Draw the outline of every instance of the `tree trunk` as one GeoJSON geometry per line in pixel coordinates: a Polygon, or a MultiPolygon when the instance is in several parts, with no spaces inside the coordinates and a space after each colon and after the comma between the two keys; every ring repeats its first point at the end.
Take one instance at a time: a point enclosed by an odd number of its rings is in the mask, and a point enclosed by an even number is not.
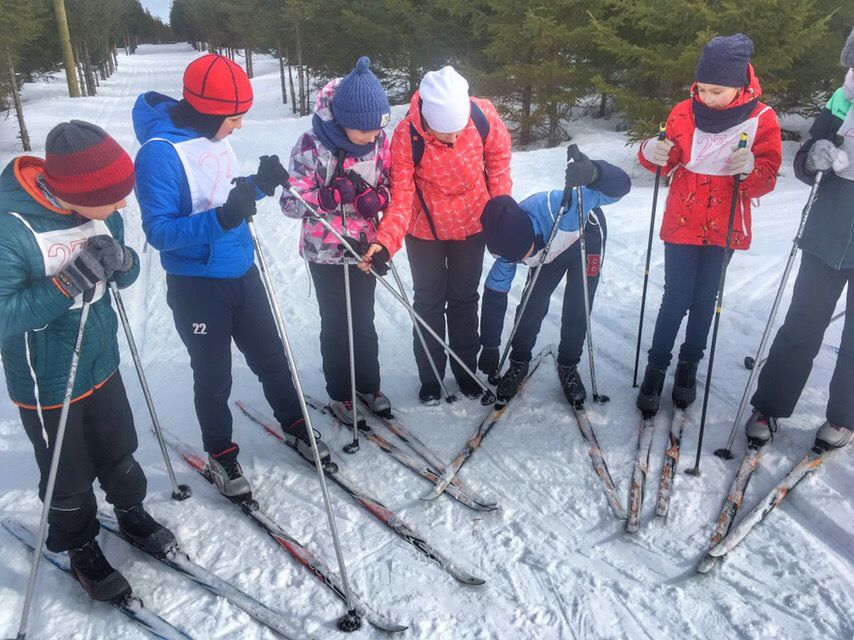
{"type": "Polygon", "coordinates": [[[19,135],[24,151],[31,151],[30,139],[25,123],[20,94],[10,47],[7,44],[6,51],[8,70],[11,83],[13,100],[19,127],[19,135]]]}
{"type": "Polygon", "coordinates": [[[283,104],[287,105],[287,89],[285,75],[284,60],[282,54],[281,45],[277,44],[276,52],[279,64],[280,78],[281,91],[282,99],[283,104]]]}
{"type": "Polygon", "coordinates": [[[54,9],[59,35],[69,93],[69,96],[73,98],[81,96],[80,89],[74,69],[74,58],[72,50],[70,35],[67,22],[64,0],[54,0],[54,9]]]}
{"type": "Polygon", "coordinates": [[[92,67],[87,44],[84,42],[81,49],[84,71],[87,87],[88,96],[97,96],[97,81],[94,73],[92,67]]]}
{"type": "Polygon", "coordinates": [[[291,106],[292,113],[296,115],[297,111],[297,101],[296,99],[294,83],[290,58],[288,54],[289,53],[286,49],[287,62],[289,85],[290,90],[291,106]]]}
{"type": "Polygon", "coordinates": [[[117,50],[116,46],[112,46],[112,53],[113,67],[116,71],[118,67],[117,50]]]}
{"type": "Polygon", "coordinates": [[[548,124],[549,128],[548,139],[548,147],[555,147],[558,143],[558,137],[560,120],[557,103],[552,102],[548,104],[548,124]]]}
{"type": "Polygon", "coordinates": [[[608,97],[607,93],[603,92],[600,97],[600,102],[598,112],[598,118],[604,118],[607,114],[607,109],[608,97]]]}
{"type": "Polygon", "coordinates": [[[304,70],[302,55],[301,30],[298,21],[296,27],[296,46],[298,81],[299,91],[299,115],[306,115],[305,111],[306,99],[306,92],[304,70]]]}
{"type": "Polygon", "coordinates": [[[311,90],[310,77],[308,65],[304,65],[305,75],[305,105],[303,111],[303,115],[308,115],[311,113],[310,104],[310,94],[311,90]]]}
{"type": "Polygon", "coordinates": [[[76,61],[76,67],[79,85],[82,89],[82,96],[89,96],[88,90],[83,62],[79,47],[75,47],[74,54],[76,61]]]}
{"type": "Polygon", "coordinates": [[[245,63],[247,75],[250,79],[254,77],[254,71],[252,55],[252,51],[250,47],[245,47],[245,63]]]}
{"type": "Polygon", "coordinates": [[[521,106],[520,139],[520,143],[523,147],[531,144],[531,114],[533,87],[527,84],[522,87],[521,106]]]}

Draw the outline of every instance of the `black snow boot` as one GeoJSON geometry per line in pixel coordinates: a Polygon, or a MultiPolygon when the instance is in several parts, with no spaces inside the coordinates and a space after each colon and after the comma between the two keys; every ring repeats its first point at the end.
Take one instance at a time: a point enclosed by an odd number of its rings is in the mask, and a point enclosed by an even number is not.
{"type": "Polygon", "coordinates": [[[558,365],[558,372],[560,383],[567,400],[574,406],[583,405],[586,395],[586,390],[576,366],[568,366],[558,365]]]}
{"type": "Polygon", "coordinates": [[[178,546],[174,534],[168,529],[153,518],[140,503],[128,509],[114,509],[119,527],[124,534],[147,552],[158,557],[164,557],[176,551],[178,546]]]}
{"type": "Polygon", "coordinates": [[[123,575],[113,568],[106,559],[96,540],[93,539],[80,548],[70,550],[69,555],[72,572],[86,592],[93,600],[118,603],[127,599],[132,593],[131,587],[123,575]]]}
{"type": "Polygon", "coordinates": [[[696,375],[698,363],[692,363],[685,361],[679,361],[676,368],[672,392],[672,398],[675,406],[679,408],[685,408],[692,404],[696,398],[696,375]]]}
{"type": "Polygon", "coordinates": [[[519,387],[526,378],[529,371],[529,362],[518,362],[511,359],[509,368],[500,379],[496,391],[497,399],[501,402],[507,402],[515,396],[519,387]]]}
{"type": "Polygon", "coordinates": [[[644,377],[638,395],[636,402],[636,406],[644,416],[654,416],[658,411],[660,407],[660,399],[665,377],[665,371],[652,368],[647,366],[644,377]]]}
{"type": "Polygon", "coordinates": [[[428,382],[422,383],[419,393],[419,399],[422,404],[429,406],[434,406],[438,405],[441,397],[441,388],[438,382],[432,381],[434,382],[428,382]]]}

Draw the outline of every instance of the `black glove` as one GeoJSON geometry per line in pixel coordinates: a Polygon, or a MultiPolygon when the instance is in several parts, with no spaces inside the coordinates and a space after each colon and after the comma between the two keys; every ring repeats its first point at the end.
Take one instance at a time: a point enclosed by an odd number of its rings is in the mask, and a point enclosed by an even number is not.
{"type": "Polygon", "coordinates": [[[244,179],[235,179],[236,184],[229,193],[225,203],[216,209],[216,216],[223,229],[227,231],[238,227],[243,221],[248,219],[256,213],[255,189],[252,183],[244,179]]]}
{"type": "Polygon", "coordinates": [[[479,370],[488,376],[492,376],[496,373],[500,359],[499,348],[495,347],[482,347],[478,360],[478,366],[479,370]]]}
{"type": "MultiPolygon", "coordinates": [[[[364,233],[362,233],[359,240],[348,236],[342,236],[344,240],[359,256],[361,258],[369,246],[364,233]]],[[[343,251],[345,256],[352,257],[352,255],[344,246],[339,244],[339,248],[343,251]]]]}
{"type": "Polygon", "coordinates": [[[577,145],[571,145],[568,151],[568,155],[573,161],[568,163],[565,176],[567,189],[579,187],[587,186],[595,182],[599,176],[599,170],[595,163],[588,158],[589,157],[579,151],[577,145]]]}
{"type": "Polygon", "coordinates": [[[257,173],[253,176],[254,184],[267,196],[273,196],[278,185],[283,185],[288,179],[288,174],[279,159],[278,155],[266,156],[261,156],[257,173]]]}
{"type": "Polygon", "coordinates": [[[389,271],[390,267],[388,263],[390,260],[390,256],[388,250],[385,246],[379,245],[383,247],[371,256],[371,265],[378,275],[385,276],[389,271]]]}
{"type": "Polygon", "coordinates": [[[133,257],[130,251],[108,235],[98,235],[87,239],[78,255],[61,271],[55,276],[55,280],[60,287],[69,297],[73,298],[96,285],[100,281],[108,281],[115,271],[128,271],[133,265],[133,257]]]}

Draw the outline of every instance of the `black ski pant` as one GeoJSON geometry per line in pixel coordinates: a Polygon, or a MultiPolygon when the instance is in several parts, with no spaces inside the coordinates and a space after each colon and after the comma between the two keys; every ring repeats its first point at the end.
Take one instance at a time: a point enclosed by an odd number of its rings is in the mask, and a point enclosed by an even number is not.
{"type": "Polygon", "coordinates": [[[194,380],[194,400],[205,451],[218,454],[232,446],[232,415],[228,405],[232,382],[232,340],[243,354],[249,367],[262,383],[264,394],[279,422],[286,427],[302,416],[283,347],[257,267],[253,267],[241,278],[221,279],[167,275],[167,301],[173,312],[176,328],[189,353],[194,380]]]}
{"type": "MultiPolygon", "coordinates": [[[[561,323],[561,335],[558,354],[558,363],[564,366],[578,365],[586,336],[586,323],[582,274],[586,272],[588,283],[591,309],[598,284],[607,231],[604,214],[597,209],[596,220],[589,219],[585,226],[585,235],[587,254],[586,268],[582,268],[580,244],[576,242],[550,262],[544,265],[535,285],[512,343],[511,359],[517,362],[527,362],[531,360],[534,346],[543,321],[548,311],[552,294],[562,279],[566,276],[561,323]]],[[[533,277],[535,269],[530,268],[526,288],[533,277]]],[[[518,321],[519,307],[515,313],[518,321]]]]}
{"type": "MultiPolygon", "coordinates": [[[[481,232],[460,241],[425,240],[407,236],[405,241],[414,285],[414,309],[440,337],[445,338],[447,325],[447,343],[469,368],[474,372],[479,348],[478,315],[479,288],[486,242],[481,232]]],[[[414,350],[420,381],[424,383],[435,382],[435,377],[416,333],[413,328],[414,350]]],[[[440,374],[444,377],[447,357],[443,348],[428,332],[422,330],[430,353],[440,374]]],[[[475,384],[455,360],[451,359],[451,369],[457,382],[469,386],[475,384]]]]}
{"type": "Polygon", "coordinates": [[[353,330],[356,388],[359,393],[372,394],[380,390],[380,372],[378,358],[378,339],[374,324],[374,299],[376,283],[374,276],[363,272],[355,265],[320,264],[309,262],[309,269],[316,289],[321,321],[320,342],[327,393],[333,401],[350,400],[351,391],[348,332],[346,308],[344,269],[349,269],[353,330]]]}
{"type": "Polygon", "coordinates": [[[840,296],[847,283],[847,304],[841,342],[833,375],[830,384],[826,418],[832,423],[854,429],[854,320],[849,312],[854,308],[854,269],[835,270],[811,254],[803,252],[791,302],[784,322],[777,333],[759,377],[758,387],[751,401],[754,408],[770,416],[784,418],[791,416],[805,385],[840,296]]]}
{"type": "MultiPolygon", "coordinates": [[[[106,494],[106,500],[116,508],[127,509],[142,502],[146,495],[147,483],[144,473],[133,456],[138,444],[132,415],[120,373],[116,371],[102,386],[70,405],[51,506],[48,516],[49,529],[46,545],[50,551],[59,552],[81,547],[96,537],[99,530],[96,500],[92,485],[96,478],[106,494]]],[[[39,496],[44,501],[46,487],[62,408],[42,409],[43,424],[36,409],[20,408],[21,419],[26,433],[32,444],[40,473],[39,496]]]]}

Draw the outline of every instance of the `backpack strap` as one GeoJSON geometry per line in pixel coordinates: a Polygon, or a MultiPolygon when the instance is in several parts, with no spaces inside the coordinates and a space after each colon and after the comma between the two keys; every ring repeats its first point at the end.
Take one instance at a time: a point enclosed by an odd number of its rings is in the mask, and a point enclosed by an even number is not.
{"type": "MultiPolygon", "coordinates": [[[[485,115],[474,100],[470,100],[471,110],[470,117],[478,132],[484,145],[490,132],[490,125],[485,115]]],[[[417,167],[422,160],[425,149],[425,144],[423,136],[417,130],[410,119],[409,127],[409,131],[412,153],[412,157],[413,165],[417,167]]],[[[418,198],[434,239],[439,240],[434,222],[428,208],[422,192],[416,184],[415,189],[418,198]]]]}

